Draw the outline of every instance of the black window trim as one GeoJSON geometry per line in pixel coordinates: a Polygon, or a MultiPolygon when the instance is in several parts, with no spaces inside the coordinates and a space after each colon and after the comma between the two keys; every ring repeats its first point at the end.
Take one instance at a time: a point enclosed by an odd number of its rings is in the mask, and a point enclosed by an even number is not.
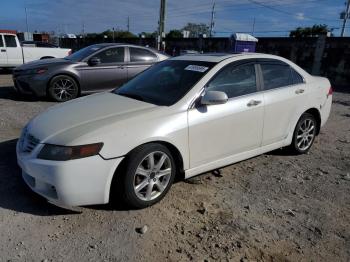
{"type": "MultiPolygon", "coordinates": [[[[284,88],[295,87],[293,86],[303,85],[306,83],[305,78],[291,66],[289,64],[282,61],[276,59],[266,58],[257,58],[257,65],[260,77],[259,75],[259,77],[261,88],[261,92],[266,92],[283,89],[284,88]],[[301,78],[304,81],[301,83],[295,83],[297,84],[292,83],[292,84],[275,88],[265,90],[264,83],[264,79],[261,67],[262,64],[274,64],[279,65],[288,66],[290,70],[294,70],[301,78]]],[[[292,71],[290,71],[291,76],[293,77],[292,75],[292,71]]]]}
{"type": "Polygon", "coordinates": [[[127,62],[129,66],[138,65],[151,65],[157,62],[159,62],[159,57],[156,53],[149,49],[144,47],[134,46],[128,46],[126,47],[127,51],[127,57],[126,64],[127,62]],[[136,48],[145,50],[152,53],[156,58],[155,60],[147,61],[140,61],[132,62],[131,59],[130,52],[130,48],[136,48]]]}

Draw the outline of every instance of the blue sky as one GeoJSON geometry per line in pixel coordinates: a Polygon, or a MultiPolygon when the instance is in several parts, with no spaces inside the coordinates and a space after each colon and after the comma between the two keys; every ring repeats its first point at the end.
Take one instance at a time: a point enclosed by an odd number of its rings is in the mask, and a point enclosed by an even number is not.
{"type": "MultiPolygon", "coordinates": [[[[29,31],[54,31],[62,33],[81,33],[84,25],[86,32],[100,32],[113,27],[125,30],[128,16],[130,17],[130,30],[136,34],[143,31],[150,32],[156,31],[159,14],[159,0],[60,0],[3,0],[0,11],[0,29],[12,29],[26,31],[25,14],[25,7],[27,8],[29,31]]],[[[326,24],[333,28],[338,28],[342,25],[338,14],[345,9],[344,0],[220,0],[216,0],[215,25],[214,30],[216,36],[225,36],[235,32],[251,32],[253,28],[253,22],[255,17],[255,36],[283,36],[288,35],[288,31],[298,26],[309,26],[315,24],[326,24]]],[[[167,0],[167,11],[166,30],[183,27],[187,22],[204,23],[209,24],[213,0],[167,0]]],[[[350,21],[347,27],[347,35],[350,36],[350,21]]],[[[334,29],[335,35],[339,35],[340,29],[334,29]]]]}

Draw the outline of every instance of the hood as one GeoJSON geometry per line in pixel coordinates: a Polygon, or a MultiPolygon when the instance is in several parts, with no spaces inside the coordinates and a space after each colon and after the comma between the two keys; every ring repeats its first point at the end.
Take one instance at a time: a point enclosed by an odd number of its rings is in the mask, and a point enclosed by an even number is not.
{"type": "Polygon", "coordinates": [[[37,60],[30,62],[26,63],[20,66],[16,67],[15,71],[18,71],[30,69],[41,67],[55,66],[59,65],[68,64],[72,64],[73,62],[69,60],[61,58],[50,58],[48,59],[37,60]]]}
{"type": "Polygon", "coordinates": [[[104,125],[112,124],[120,120],[129,118],[136,115],[138,116],[158,106],[118,95],[108,92],[98,94],[87,96],[54,106],[35,117],[28,125],[28,131],[43,143],[57,143],[65,145],[71,144],[77,139],[89,133],[94,131],[104,125]]]}

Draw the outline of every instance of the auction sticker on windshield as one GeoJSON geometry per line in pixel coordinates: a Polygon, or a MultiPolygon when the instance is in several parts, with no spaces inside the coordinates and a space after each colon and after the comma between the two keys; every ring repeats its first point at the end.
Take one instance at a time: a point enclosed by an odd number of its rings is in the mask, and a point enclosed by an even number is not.
{"type": "Polygon", "coordinates": [[[189,65],[184,69],[186,70],[198,72],[201,72],[202,73],[208,70],[208,67],[196,65],[189,65]]]}

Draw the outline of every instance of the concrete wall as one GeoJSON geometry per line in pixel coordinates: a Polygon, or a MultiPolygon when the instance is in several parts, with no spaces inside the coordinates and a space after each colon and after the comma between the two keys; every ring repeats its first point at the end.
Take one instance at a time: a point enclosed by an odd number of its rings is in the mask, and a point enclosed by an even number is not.
{"type": "MultiPolygon", "coordinates": [[[[311,74],[325,76],[329,78],[334,86],[341,87],[345,87],[350,90],[350,38],[330,37],[321,36],[320,38],[314,37],[300,39],[285,37],[260,38],[255,51],[263,53],[275,54],[291,60],[303,68],[311,74]]],[[[178,39],[166,39],[166,52],[170,55],[178,55],[181,50],[194,50],[206,52],[233,52],[233,41],[229,38],[188,38],[186,39],[180,38],[178,39]]],[[[105,42],[109,40],[102,39],[61,39],[60,45],[63,47],[68,47],[76,50],[95,43],[105,42]]],[[[115,42],[119,42],[135,44],[145,46],[156,47],[156,40],[151,38],[130,38],[128,39],[116,39],[115,42]]]]}
{"type": "Polygon", "coordinates": [[[350,91],[350,38],[331,37],[327,38],[322,36],[318,38],[305,38],[301,39],[289,38],[259,38],[259,42],[257,46],[257,52],[276,54],[291,60],[303,68],[311,74],[325,76],[329,78],[334,86],[341,87],[347,87],[350,91]]]}

